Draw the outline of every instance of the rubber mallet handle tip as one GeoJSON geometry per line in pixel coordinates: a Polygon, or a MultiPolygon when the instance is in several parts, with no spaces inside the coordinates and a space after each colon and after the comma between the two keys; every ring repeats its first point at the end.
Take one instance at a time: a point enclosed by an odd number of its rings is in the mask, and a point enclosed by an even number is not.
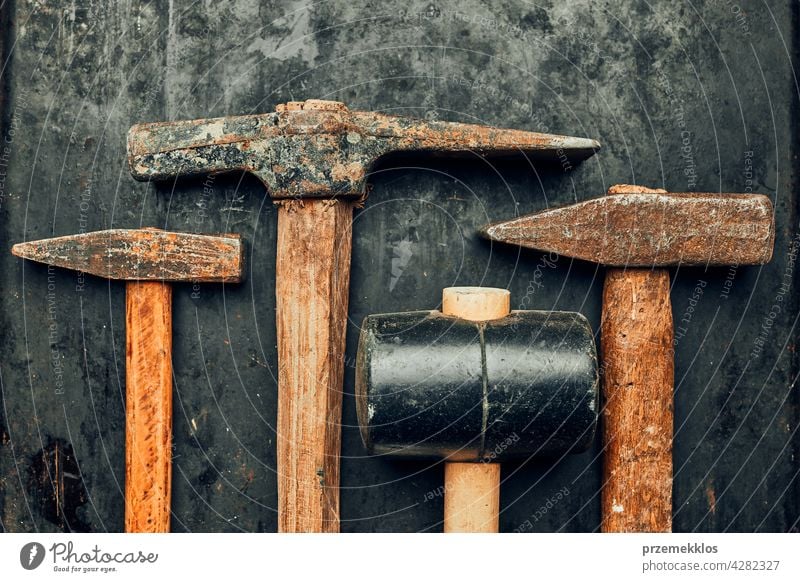
{"type": "MultiPolygon", "coordinates": [[[[444,502],[444,532],[449,533],[467,532],[494,533],[499,532],[500,486],[501,466],[497,463],[470,463],[446,462],[445,466],[444,485],[445,489],[444,502]]],[[[442,314],[472,321],[484,321],[503,318],[510,313],[510,292],[504,289],[473,287],[452,287],[443,289],[442,314]]]]}

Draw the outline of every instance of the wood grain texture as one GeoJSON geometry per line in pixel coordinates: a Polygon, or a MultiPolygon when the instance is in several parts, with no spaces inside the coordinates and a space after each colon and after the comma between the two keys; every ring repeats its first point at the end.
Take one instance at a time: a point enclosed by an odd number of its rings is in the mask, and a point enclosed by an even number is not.
{"type": "MultiPolygon", "coordinates": [[[[445,466],[444,533],[495,533],[499,532],[500,478],[501,471],[500,464],[447,462],[445,466]]],[[[486,321],[503,318],[510,313],[510,294],[508,290],[488,287],[452,287],[443,289],[442,314],[472,321],[486,321]]]]}
{"type": "Polygon", "coordinates": [[[276,309],[278,352],[278,420],[277,424],[279,532],[339,532],[339,459],[341,443],[341,406],[351,247],[353,202],[332,200],[306,200],[280,203],[278,207],[278,231],[276,273],[276,309]]]}
{"type": "Polygon", "coordinates": [[[160,282],[129,282],[126,286],[126,325],[127,347],[126,372],[126,469],[125,496],[125,532],[162,533],[170,531],[172,418],[171,307],[171,286],[160,282]]]}
{"type": "Polygon", "coordinates": [[[445,466],[444,533],[497,533],[499,529],[500,485],[501,465],[494,463],[461,463],[447,462],[445,466]]]}
{"type": "Polygon", "coordinates": [[[472,321],[485,321],[502,318],[510,313],[510,292],[505,289],[482,287],[451,287],[443,289],[442,297],[442,314],[472,321]]]}
{"type": "Polygon", "coordinates": [[[601,497],[602,518],[601,530],[605,532],[671,532],[672,501],[673,386],[674,382],[673,327],[670,299],[670,279],[667,270],[633,269],[608,269],[605,279],[601,331],[604,406],[603,411],[604,433],[604,480],[601,497]]]}

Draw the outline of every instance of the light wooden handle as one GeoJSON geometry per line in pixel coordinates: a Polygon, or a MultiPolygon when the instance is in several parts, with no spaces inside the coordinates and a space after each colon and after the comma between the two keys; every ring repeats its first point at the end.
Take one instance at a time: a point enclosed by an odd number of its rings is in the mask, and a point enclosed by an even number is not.
{"type": "Polygon", "coordinates": [[[604,482],[601,496],[602,518],[601,529],[605,532],[671,532],[672,506],[672,459],[674,370],[673,325],[670,301],[669,272],[663,269],[608,269],[604,287],[601,330],[604,408],[604,482]]]}
{"type": "Polygon", "coordinates": [[[496,463],[470,463],[448,462],[445,465],[444,492],[444,533],[497,533],[499,529],[500,487],[501,466],[496,463]]]}
{"type": "Polygon", "coordinates": [[[278,526],[280,532],[339,532],[339,469],[342,393],[351,247],[353,202],[331,200],[306,200],[301,203],[295,201],[279,203],[276,277],[278,364],[277,464],[278,468],[278,526]]]}
{"type": "Polygon", "coordinates": [[[170,531],[172,417],[172,374],[171,351],[172,330],[171,315],[171,286],[161,282],[131,282],[126,285],[126,327],[127,347],[126,370],[126,473],[125,496],[125,532],[162,533],[170,531]]]}
{"type": "MultiPolygon", "coordinates": [[[[497,533],[499,529],[500,487],[500,464],[445,462],[444,533],[497,533]]],[[[442,314],[472,321],[486,321],[507,316],[510,312],[510,292],[504,289],[475,287],[452,287],[443,289],[442,314]]]]}
{"type": "Polygon", "coordinates": [[[506,289],[483,287],[451,287],[443,289],[442,297],[442,314],[460,318],[466,320],[479,322],[503,318],[510,313],[510,292],[506,289]]]}

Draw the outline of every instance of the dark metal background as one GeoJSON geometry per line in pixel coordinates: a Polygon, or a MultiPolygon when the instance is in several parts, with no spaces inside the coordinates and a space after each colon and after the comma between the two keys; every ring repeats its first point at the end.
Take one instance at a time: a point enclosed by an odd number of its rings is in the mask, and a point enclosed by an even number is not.
{"type": "MultiPolygon", "coordinates": [[[[345,390],[342,483],[342,531],[440,531],[442,467],[365,458],[354,422],[353,366],[359,321],[368,313],[436,308],[444,285],[508,286],[514,308],[580,310],[597,330],[603,270],[587,264],[495,247],[475,237],[476,228],[488,221],[600,195],[613,183],[636,183],[678,191],[748,191],[772,194],[778,215],[775,259],[765,268],[680,269],[672,293],[676,330],[676,423],[674,505],[675,531],[797,531],[800,499],[796,336],[798,220],[794,195],[797,177],[796,3],[705,1],[654,4],[638,0],[548,2],[255,2],[92,2],[2,2],[2,141],[0,145],[1,249],[19,241],[113,227],[149,226],[203,232],[238,231],[250,242],[248,282],[239,286],[177,286],[174,303],[175,416],[173,526],[174,531],[274,531],[276,527],[275,426],[276,407],[274,305],[275,210],[252,176],[226,176],[157,186],[135,183],[125,167],[125,134],[134,122],[267,112],[278,102],[309,98],[335,99],[361,109],[594,137],[604,150],[579,167],[533,166],[522,158],[493,166],[480,159],[457,162],[421,160],[381,168],[372,177],[373,190],[365,208],[356,213],[345,390]]],[[[23,262],[1,252],[0,528],[9,531],[120,531],[123,523],[124,363],[124,286],[23,262]]],[[[504,465],[501,525],[503,531],[593,531],[599,526],[600,442],[590,452],[549,463],[504,465]]]]}

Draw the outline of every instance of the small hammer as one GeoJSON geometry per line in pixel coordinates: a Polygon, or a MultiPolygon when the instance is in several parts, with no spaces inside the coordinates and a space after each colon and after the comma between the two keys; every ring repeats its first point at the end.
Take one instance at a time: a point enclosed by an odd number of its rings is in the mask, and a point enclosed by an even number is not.
{"type": "Polygon", "coordinates": [[[486,226],[481,233],[488,239],[608,265],[604,283],[601,331],[602,368],[604,372],[604,484],[601,495],[602,532],[670,532],[672,527],[672,463],[674,356],[669,272],[667,266],[759,265],[771,260],[774,238],[773,208],[768,196],[751,194],[675,193],[629,185],[612,186],[607,196],[486,226]]]}
{"type": "Polygon", "coordinates": [[[456,287],[444,289],[442,311],[425,311],[368,316],[363,323],[357,358],[356,381],[357,412],[363,442],[371,454],[405,457],[445,459],[444,494],[444,531],[496,533],[499,527],[500,461],[537,455],[549,456],[586,450],[593,439],[597,418],[598,368],[593,334],[585,317],[575,312],[509,311],[510,294],[506,289],[456,287]]]}
{"type": "Polygon", "coordinates": [[[278,226],[276,274],[278,369],[277,459],[279,532],[339,532],[339,466],[342,389],[352,235],[352,211],[365,200],[367,175],[377,160],[391,153],[408,152],[491,155],[498,156],[519,152],[550,160],[587,158],[600,148],[595,140],[449,122],[432,122],[371,112],[351,111],[341,102],[310,100],[278,105],[274,113],[174,122],[148,123],[131,127],[128,137],[128,160],[135,180],[162,180],[184,175],[247,171],[259,177],[278,206],[278,226]]]}
{"type": "Polygon", "coordinates": [[[20,257],[105,278],[126,280],[126,447],[125,532],[164,533],[170,530],[172,420],[172,348],[171,287],[167,282],[239,282],[243,275],[243,246],[239,235],[229,234],[215,236],[146,229],[132,230],[115,229],[21,243],[13,246],[12,253],[20,257]]]}

